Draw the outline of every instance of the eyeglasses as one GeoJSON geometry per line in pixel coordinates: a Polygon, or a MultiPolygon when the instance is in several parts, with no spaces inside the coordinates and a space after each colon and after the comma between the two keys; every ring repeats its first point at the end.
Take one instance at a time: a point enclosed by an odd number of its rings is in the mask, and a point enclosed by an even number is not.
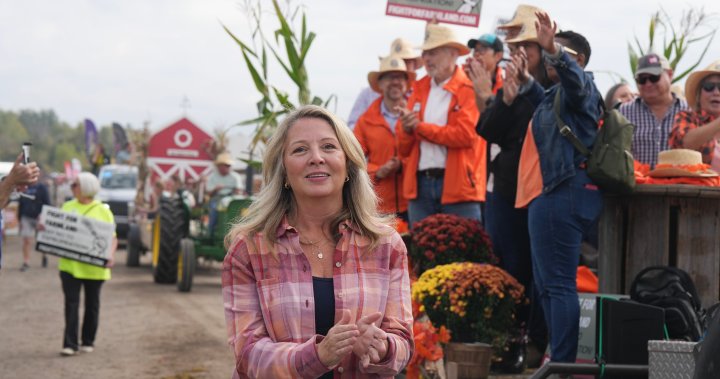
{"type": "Polygon", "coordinates": [[[648,80],[652,83],[656,83],[660,80],[660,76],[658,75],[644,75],[636,78],[636,82],[641,85],[642,85],[646,84],[648,80]]]}
{"type": "Polygon", "coordinates": [[[707,92],[712,92],[716,89],[720,90],[720,82],[706,82],[702,84],[702,89],[707,92]]]}

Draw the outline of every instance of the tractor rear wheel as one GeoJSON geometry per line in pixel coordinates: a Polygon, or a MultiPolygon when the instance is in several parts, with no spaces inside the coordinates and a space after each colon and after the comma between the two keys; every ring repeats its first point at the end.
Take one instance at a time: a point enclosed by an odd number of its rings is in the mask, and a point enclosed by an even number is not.
{"type": "Polygon", "coordinates": [[[159,239],[157,255],[153,271],[154,280],[156,283],[173,284],[177,282],[178,266],[178,259],[181,240],[184,236],[186,228],[185,209],[181,199],[163,197],[160,201],[160,205],[157,217],[159,220],[159,239]]]}

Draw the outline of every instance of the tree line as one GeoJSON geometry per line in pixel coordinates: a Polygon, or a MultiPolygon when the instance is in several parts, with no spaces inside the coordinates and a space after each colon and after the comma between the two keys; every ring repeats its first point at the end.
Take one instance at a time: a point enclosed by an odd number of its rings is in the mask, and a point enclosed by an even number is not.
{"type": "MultiPolygon", "coordinates": [[[[64,173],[64,162],[77,158],[81,163],[82,167],[87,170],[90,166],[85,153],[85,131],[83,122],[79,122],[74,125],[61,120],[52,109],[37,110],[25,109],[18,111],[12,111],[0,109],[0,161],[14,161],[18,154],[22,151],[21,147],[24,142],[31,142],[33,146],[31,156],[32,160],[38,162],[43,170],[47,173],[55,171],[64,173]]],[[[104,125],[98,129],[101,143],[107,148],[112,148],[112,125],[104,125]]]]}

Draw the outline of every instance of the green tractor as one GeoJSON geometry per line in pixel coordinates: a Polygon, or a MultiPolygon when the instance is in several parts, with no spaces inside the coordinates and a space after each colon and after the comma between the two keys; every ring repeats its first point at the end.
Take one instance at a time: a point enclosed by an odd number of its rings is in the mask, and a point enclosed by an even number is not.
{"type": "Polygon", "coordinates": [[[201,222],[210,209],[206,206],[190,210],[179,196],[161,198],[159,209],[154,220],[146,220],[131,224],[128,235],[128,245],[127,266],[139,266],[140,255],[148,251],[152,251],[152,264],[153,278],[156,283],[177,284],[178,290],[185,293],[191,290],[198,256],[207,260],[222,261],[225,256],[224,238],[228,231],[232,222],[246,210],[252,199],[228,196],[219,201],[216,230],[210,230],[201,222]]]}

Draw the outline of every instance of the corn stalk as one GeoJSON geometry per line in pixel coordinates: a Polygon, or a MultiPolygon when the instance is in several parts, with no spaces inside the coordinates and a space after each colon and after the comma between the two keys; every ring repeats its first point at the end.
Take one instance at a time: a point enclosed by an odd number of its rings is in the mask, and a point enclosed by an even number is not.
{"type": "Polygon", "coordinates": [[[703,8],[692,8],[682,12],[679,27],[675,27],[669,14],[663,8],[653,14],[650,20],[648,31],[649,44],[645,49],[636,35],[634,39],[635,45],[628,43],[629,60],[632,72],[634,77],[639,57],[651,53],[662,54],[668,61],[674,73],[672,83],[678,82],[698,67],[710,47],[716,33],[716,28],[714,15],[706,13],[703,8]],[[678,70],[679,63],[686,57],[690,46],[699,43],[702,48],[700,55],[688,68],[682,71],[678,70]],[[656,36],[662,31],[662,45],[656,50],[656,36]]]}
{"type": "Polygon", "coordinates": [[[300,11],[300,6],[291,7],[289,3],[286,12],[282,11],[277,0],[272,0],[272,11],[279,26],[272,34],[272,38],[268,38],[262,27],[261,18],[263,13],[261,0],[245,0],[245,9],[251,28],[251,40],[243,41],[224,25],[221,26],[240,48],[245,64],[260,98],[257,104],[258,117],[242,121],[232,126],[256,125],[250,148],[249,156],[252,156],[258,144],[265,144],[283,116],[300,105],[311,104],[326,106],[336,97],[332,95],[325,101],[311,93],[308,74],[305,63],[309,50],[316,36],[314,32],[308,31],[307,20],[304,12],[300,11]],[[281,66],[283,71],[296,87],[296,98],[292,99],[289,92],[273,85],[268,73],[269,55],[273,56],[275,62],[281,66]],[[300,32],[297,31],[294,21],[301,12],[300,32]]]}

